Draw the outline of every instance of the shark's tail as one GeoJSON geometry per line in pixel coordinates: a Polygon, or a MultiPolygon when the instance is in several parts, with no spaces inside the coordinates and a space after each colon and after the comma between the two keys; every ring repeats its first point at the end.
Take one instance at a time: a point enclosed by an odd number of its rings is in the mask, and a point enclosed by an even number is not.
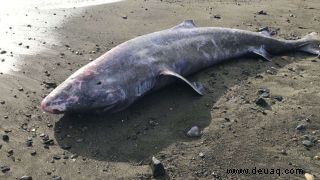
{"type": "Polygon", "coordinates": [[[312,32],[304,37],[299,41],[301,41],[303,42],[299,48],[300,51],[306,52],[308,53],[317,55],[319,58],[320,54],[320,38],[316,32],[312,32]]]}

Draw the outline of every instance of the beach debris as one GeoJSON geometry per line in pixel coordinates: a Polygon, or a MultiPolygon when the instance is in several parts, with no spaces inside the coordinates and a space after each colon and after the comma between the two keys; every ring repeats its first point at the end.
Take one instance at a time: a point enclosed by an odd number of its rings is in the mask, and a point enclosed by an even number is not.
{"type": "Polygon", "coordinates": [[[150,166],[151,166],[152,172],[153,177],[157,177],[165,175],[165,170],[163,164],[157,159],[153,156],[152,159],[150,166]]]}

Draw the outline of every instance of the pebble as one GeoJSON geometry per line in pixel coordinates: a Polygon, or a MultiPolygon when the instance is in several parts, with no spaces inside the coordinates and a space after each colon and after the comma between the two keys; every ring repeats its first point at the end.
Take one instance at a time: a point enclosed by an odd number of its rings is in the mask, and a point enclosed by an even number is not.
{"type": "Polygon", "coordinates": [[[305,147],[312,147],[313,145],[313,143],[309,140],[303,140],[302,143],[305,147]]]}
{"type": "Polygon", "coordinates": [[[38,153],[34,150],[30,152],[31,156],[34,156],[38,153]]]}
{"type": "Polygon", "coordinates": [[[20,177],[20,180],[32,180],[32,177],[30,176],[24,176],[20,177]]]}
{"type": "Polygon", "coordinates": [[[221,15],[217,14],[213,16],[215,19],[221,19],[221,15]]]}
{"type": "Polygon", "coordinates": [[[263,107],[267,107],[268,105],[268,103],[264,100],[266,99],[264,99],[260,97],[261,98],[258,98],[255,102],[256,105],[263,107]]]}
{"type": "Polygon", "coordinates": [[[27,147],[31,147],[33,143],[33,140],[31,139],[27,139],[26,142],[27,147]]]}
{"type": "Polygon", "coordinates": [[[52,180],[61,180],[63,179],[59,176],[55,175],[52,177],[52,180]]]}
{"type": "Polygon", "coordinates": [[[53,158],[55,160],[60,160],[62,158],[58,155],[54,155],[53,158]]]}
{"type": "Polygon", "coordinates": [[[258,12],[258,15],[267,15],[267,12],[263,10],[262,10],[258,12]]]}
{"type": "Polygon", "coordinates": [[[304,123],[299,124],[296,128],[296,130],[302,130],[306,129],[306,124],[304,123]]]}
{"type": "Polygon", "coordinates": [[[204,153],[200,152],[199,155],[199,157],[204,158],[205,154],[204,156],[204,153]]]}
{"type": "Polygon", "coordinates": [[[122,16],[123,19],[127,19],[128,18],[127,15],[122,16]]]}
{"type": "Polygon", "coordinates": [[[0,165],[0,170],[4,173],[10,170],[10,167],[9,167],[5,165],[1,166],[0,165]]]}
{"type": "Polygon", "coordinates": [[[198,126],[194,126],[187,132],[187,136],[190,137],[198,137],[202,134],[200,132],[200,128],[198,126]]]}
{"type": "Polygon", "coordinates": [[[1,104],[5,104],[5,101],[1,100],[0,103],[1,104]]]}
{"type": "Polygon", "coordinates": [[[150,164],[152,171],[153,177],[157,177],[165,175],[165,170],[163,164],[157,159],[153,156],[152,158],[151,165],[150,164]]]}
{"type": "Polygon", "coordinates": [[[280,103],[283,99],[283,97],[282,96],[274,96],[274,99],[278,100],[280,103]]]}
{"type": "Polygon", "coordinates": [[[4,54],[8,52],[4,50],[3,49],[0,53],[0,54],[4,54]]]}
{"type": "Polygon", "coordinates": [[[258,93],[261,97],[265,98],[269,98],[270,96],[270,90],[266,88],[262,88],[258,90],[258,93]]]}
{"type": "Polygon", "coordinates": [[[304,175],[306,180],[314,180],[314,176],[312,174],[306,173],[304,175]]]}
{"type": "Polygon", "coordinates": [[[5,134],[3,135],[2,136],[3,141],[4,141],[8,142],[9,140],[9,136],[5,134]]]}

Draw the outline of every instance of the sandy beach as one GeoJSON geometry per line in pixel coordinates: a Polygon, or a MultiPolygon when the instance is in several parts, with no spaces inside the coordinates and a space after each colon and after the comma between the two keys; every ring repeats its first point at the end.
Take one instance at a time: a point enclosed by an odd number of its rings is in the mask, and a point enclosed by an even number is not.
{"type": "Polygon", "coordinates": [[[240,1],[196,0],[128,0],[110,3],[101,2],[88,4],[79,1],[72,4],[29,3],[4,7],[0,13],[0,146],[0,179],[18,179],[23,176],[31,176],[33,180],[58,179],[68,180],[109,179],[154,179],[149,164],[153,155],[163,163],[167,175],[157,179],[305,179],[305,173],[312,175],[316,179],[320,177],[320,59],[314,56],[302,53],[290,53],[274,57],[272,63],[255,58],[242,58],[219,64],[188,77],[205,85],[206,94],[201,97],[195,94],[190,88],[178,83],[147,95],[124,111],[110,115],[79,114],[65,115],[55,115],[42,112],[39,107],[41,100],[58,85],[78,69],[117,45],[138,36],[172,27],[187,19],[193,19],[198,27],[218,26],[255,31],[266,26],[272,30],[275,38],[290,39],[297,39],[311,32],[320,32],[320,2],[316,0],[244,0],[240,1]],[[231,174],[226,171],[233,168],[281,169],[282,174],[231,174]],[[189,138],[184,134],[194,125],[201,127],[202,136],[198,138],[189,138]],[[255,103],[262,89],[269,91],[270,96],[264,98],[269,106],[261,107],[255,103]],[[287,169],[302,169],[304,174],[290,173],[283,173],[287,169]]]}

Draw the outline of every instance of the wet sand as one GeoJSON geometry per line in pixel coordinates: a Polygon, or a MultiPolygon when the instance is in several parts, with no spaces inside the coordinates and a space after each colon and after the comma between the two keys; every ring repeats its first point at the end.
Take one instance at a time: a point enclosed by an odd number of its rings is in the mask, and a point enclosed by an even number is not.
{"type": "MultiPolygon", "coordinates": [[[[305,1],[301,0],[264,1],[252,0],[235,2],[231,1],[142,1],[138,0],[70,9],[51,9],[31,8],[26,11],[9,12],[5,16],[21,16],[21,21],[6,21],[1,26],[1,32],[6,41],[2,41],[0,48],[7,51],[0,58],[4,58],[9,67],[15,64],[13,72],[1,69],[0,82],[0,134],[9,136],[9,142],[1,140],[0,165],[10,167],[9,171],[0,172],[0,179],[15,179],[25,175],[31,176],[35,179],[51,179],[56,175],[66,179],[152,179],[151,170],[148,164],[152,156],[156,156],[164,165],[167,172],[166,178],[177,179],[269,179],[273,178],[286,179],[302,179],[304,175],[291,174],[271,175],[249,174],[251,175],[227,174],[227,168],[259,168],[294,169],[299,168],[319,178],[320,161],[314,158],[320,155],[319,146],[320,132],[320,82],[320,59],[301,53],[292,53],[276,57],[270,62],[265,62],[260,59],[244,58],[220,64],[202,71],[188,78],[203,83],[207,92],[205,96],[199,97],[189,88],[182,84],[176,84],[148,95],[123,112],[111,115],[53,115],[41,112],[39,104],[43,97],[75,71],[118,44],[140,35],[172,27],[185,19],[194,19],[197,26],[218,26],[236,28],[254,31],[265,26],[277,31],[276,38],[292,38],[301,37],[312,31],[320,32],[320,3],[316,0],[305,1]],[[255,105],[260,87],[270,89],[271,98],[265,98],[269,105],[266,109],[255,105]],[[194,125],[200,126],[203,134],[201,138],[191,139],[185,136],[185,132],[194,125]],[[303,146],[302,141],[310,139],[312,143],[310,147],[303,146]],[[305,124],[302,130],[295,129],[301,124],[305,124]],[[262,9],[267,15],[258,15],[262,9]],[[280,102],[275,96],[280,96],[284,99],[280,102]],[[213,18],[216,14],[222,18],[213,18]],[[199,153],[205,154],[200,158],[199,153]]],[[[2,21],[6,18],[1,13],[2,21]]]]}

